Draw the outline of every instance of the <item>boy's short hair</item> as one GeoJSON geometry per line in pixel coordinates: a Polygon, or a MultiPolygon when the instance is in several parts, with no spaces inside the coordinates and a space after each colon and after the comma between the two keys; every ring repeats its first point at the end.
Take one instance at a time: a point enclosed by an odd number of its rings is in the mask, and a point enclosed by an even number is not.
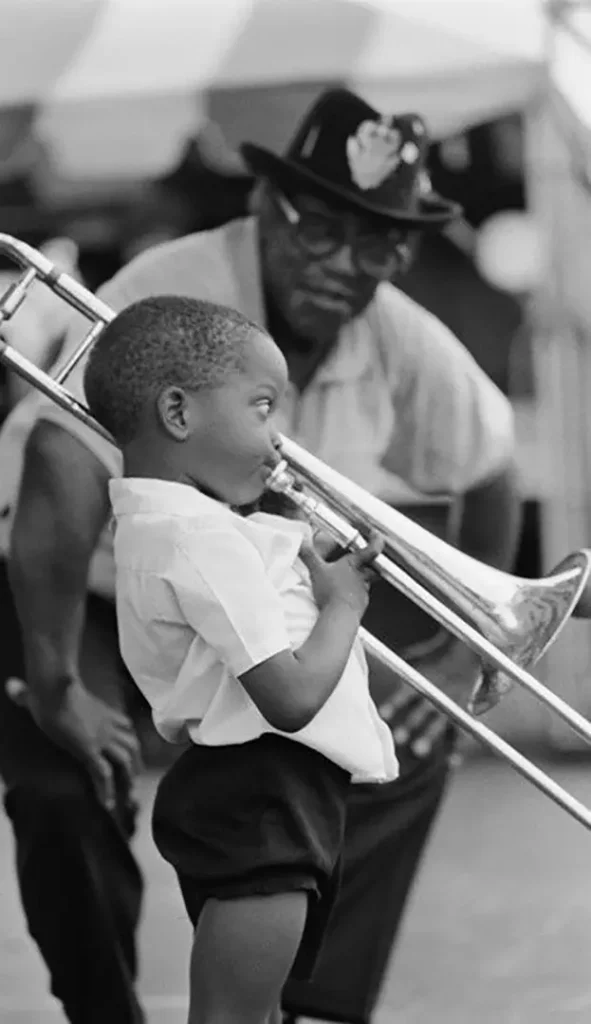
{"type": "Polygon", "coordinates": [[[133,439],[138,429],[142,413],[148,403],[168,384],[195,390],[218,387],[231,374],[240,371],[244,367],[245,344],[250,334],[264,330],[234,309],[202,300],[169,295],[162,295],[138,301],[123,310],[103,330],[90,354],[84,376],[85,395],[92,415],[111,433],[119,445],[125,445],[133,439]]]}

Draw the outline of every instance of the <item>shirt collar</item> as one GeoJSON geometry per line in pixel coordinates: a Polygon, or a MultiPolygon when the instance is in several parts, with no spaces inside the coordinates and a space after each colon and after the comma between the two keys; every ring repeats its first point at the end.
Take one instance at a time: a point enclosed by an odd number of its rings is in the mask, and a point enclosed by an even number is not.
{"type": "Polygon", "coordinates": [[[181,517],[192,516],[233,514],[230,507],[204,494],[196,488],[185,484],[152,478],[123,478],[112,478],[109,482],[109,492],[114,516],[118,517],[140,513],[157,513],[181,517]]]}

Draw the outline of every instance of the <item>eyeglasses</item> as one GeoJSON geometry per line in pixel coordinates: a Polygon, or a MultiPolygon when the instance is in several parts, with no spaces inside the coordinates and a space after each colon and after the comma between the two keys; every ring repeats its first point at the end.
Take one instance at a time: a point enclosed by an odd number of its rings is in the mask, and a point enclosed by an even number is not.
{"type": "Polygon", "coordinates": [[[279,207],[285,218],[295,231],[299,245],[312,257],[319,260],[331,256],[345,246],[349,246],[355,268],[366,276],[387,279],[402,262],[405,267],[410,258],[410,247],[408,243],[408,233],[397,228],[386,231],[372,231],[364,226],[360,218],[344,214],[337,216],[323,211],[297,210],[284,194],[274,187],[273,194],[279,207]]]}

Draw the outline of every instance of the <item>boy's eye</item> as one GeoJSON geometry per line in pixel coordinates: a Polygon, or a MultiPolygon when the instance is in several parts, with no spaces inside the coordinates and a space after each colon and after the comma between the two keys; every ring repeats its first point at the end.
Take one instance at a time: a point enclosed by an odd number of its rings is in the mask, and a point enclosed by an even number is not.
{"type": "Polygon", "coordinates": [[[273,403],[271,399],[267,398],[265,399],[261,399],[257,401],[257,408],[264,416],[268,416],[271,412],[273,407],[273,403]]]}

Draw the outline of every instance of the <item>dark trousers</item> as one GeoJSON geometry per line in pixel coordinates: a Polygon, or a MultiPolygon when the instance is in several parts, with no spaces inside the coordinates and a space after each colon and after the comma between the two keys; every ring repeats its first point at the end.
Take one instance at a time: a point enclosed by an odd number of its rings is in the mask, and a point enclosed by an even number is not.
{"type": "MultiPolygon", "coordinates": [[[[23,677],[23,659],[17,623],[3,561],[0,566],[0,773],[5,785],[5,806],[15,837],[17,879],[28,928],[49,970],[53,995],[60,1001],[71,1024],[138,1024],[144,1019],[133,988],[137,972],[136,933],[141,909],[142,877],[129,847],[134,815],[128,794],[120,784],[118,814],[111,816],[99,805],[83,768],[72,757],[52,744],[37,727],[27,710],[17,707],[5,694],[5,680],[11,676],[23,677]]],[[[89,599],[81,671],[88,688],[121,707],[127,680],[118,653],[114,609],[109,603],[93,597],[89,599]]]]}
{"type": "Polygon", "coordinates": [[[340,894],[332,914],[327,935],[312,979],[308,982],[289,981],[284,991],[283,1008],[291,1015],[346,1022],[350,1024],[368,1024],[377,999],[421,857],[445,789],[449,748],[448,741],[425,762],[404,762],[400,780],[381,786],[352,786],[349,800],[344,851],[344,867],[340,894]]]}

